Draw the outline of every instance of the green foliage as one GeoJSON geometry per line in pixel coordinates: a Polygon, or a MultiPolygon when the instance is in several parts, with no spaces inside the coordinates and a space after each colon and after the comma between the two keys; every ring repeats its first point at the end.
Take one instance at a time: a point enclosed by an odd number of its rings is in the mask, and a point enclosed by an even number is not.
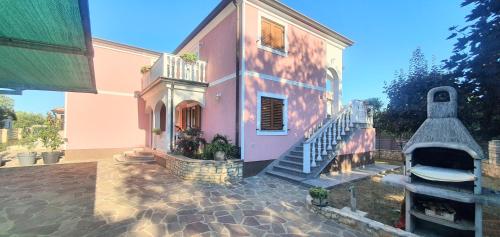
{"type": "Polygon", "coordinates": [[[61,122],[57,119],[51,113],[47,113],[47,118],[43,127],[41,127],[38,133],[39,138],[43,144],[45,148],[49,149],[53,151],[57,150],[64,142],[59,132],[61,126],[61,122]]]}
{"type": "Polygon", "coordinates": [[[219,134],[217,134],[212,138],[211,143],[206,145],[205,148],[204,154],[207,159],[213,159],[214,154],[218,151],[222,151],[222,152],[226,153],[227,158],[234,159],[239,159],[241,155],[240,154],[240,149],[239,147],[235,145],[230,143],[230,138],[229,140],[226,136],[219,134]]]}
{"type": "Polygon", "coordinates": [[[217,134],[212,138],[211,143],[223,143],[228,144],[230,140],[226,136],[219,134],[217,134]]]}
{"type": "Polygon", "coordinates": [[[200,149],[202,145],[203,147],[206,143],[205,139],[202,137],[203,133],[200,129],[192,128],[190,128],[180,134],[180,138],[177,140],[176,145],[176,152],[180,153],[185,156],[188,157],[192,158],[200,154],[200,149]]]}
{"type": "Polygon", "coordinates": [[[193,63],[194,65],[198,59],[197,55],[193,53],[186,53],[180,56],[184,61],[188,63],[193,63]]]}
{"type": "Polygon", "coordinates": [[[467,25],[462,27],[454,26],[450,28],[451,34],[447,39],[455,39],[453,54],[450,58],[444,61],[444,68],[450,72],[450,76],[458,79],[458,90],[459,94],[462,98],[459,102],[460,110],[459,114],[464,123],[476,138],[482,140],[486,141],[500,135],[500,111],[499,107],[500,99],[500,58],[499,54],[500,50],[500,5],[498,0],[465,0],[461,5],[474,7],[469,15],[466,16],[467,25]]]}
{"type": "Polygon", "coordinates": [[[20,141],[19,140],[19,144],[23,147],[28,151],[31,151],[35,148],[36,144],[36,143],[39,139],[39,129],[32,128],[28,127],[22,129],[22,137],[20,141]]]}
{"type": "Polygon", "coordinates": [[[436,65],[432,65],[430,70],[428,69],[427,60],[419,47],[413,53],[410,62],[408,73],[406,73],[402,70],[395,74],[395,79],[384,86],[384,92],[388,95],[389,101],[386,110],[377,112],[375,110],[374,119],[374,126],[382,132],[401,139],[410,137],[427,118],[426,109],[427,102],[426,98],[429,90],[438,86],[451,86],[456,88],[456,82],[454,78],[442,74],[436,65]]]}
{"type": "Polygon", "coordinates": [[[321,187],[314,187],[309,189],[309,193],[312,198],[323,200],[327,198],[328,196],[328,191],[325,189],[321,187]]]}
{"type": "MultiPolygon", "coordinates": [[[[2,95],[0,95],[0,121],[1,121],[9,117],[9,116],[13,118],[14,119],[16,119],[16,116],[14,110],[14,101],[12,98],[2,95]]],[[[3,126],[3,123],[0,123],[0,126],[3,126]]]]}
{"type": "Polygon", "coordinates": [[[27,112],[23,112],[21,111],[16,113],[17,120],[14,123],[14,127],[17,128],[29,128],[35,125],[43,125],[45,122],[45,118],[43,115],[35,113],[27,112]]]}
{"type": "Polygon", "coordinates": [[[140,73],[141,72],[143,74],[144,74],[150,71],[151,70],[151,66],[145,66],[141,67],[140,73]]]}
{"type": "Polygon", "coordinates": [[[162,132],[160,128],[153,128],[152,130],[152,134],[153,133],[157,135],[160,135],[162,132]]]}
{"type": "Polygon", "coordinates": [[[216,142],[208,144],[207,145],[205,149],[207,153],[214,154],[217,152],[223,152],[227,154],[231,151],[232,147],[232,145],[228,143],[220,142],[216,142]]]}

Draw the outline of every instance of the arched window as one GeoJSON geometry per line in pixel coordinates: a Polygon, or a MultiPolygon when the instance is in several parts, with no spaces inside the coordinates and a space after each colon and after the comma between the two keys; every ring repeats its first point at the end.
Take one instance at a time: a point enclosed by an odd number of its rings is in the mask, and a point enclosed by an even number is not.
{"type": "Polygon", "coordinates": [[[163,103],[160,110],[160,130],[162,131],[166,131],[166,107],[163,103]]]}

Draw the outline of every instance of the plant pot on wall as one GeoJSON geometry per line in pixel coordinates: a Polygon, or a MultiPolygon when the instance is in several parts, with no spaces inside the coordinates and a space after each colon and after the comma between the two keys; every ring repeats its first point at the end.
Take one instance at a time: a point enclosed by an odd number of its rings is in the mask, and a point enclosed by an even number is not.
{"type": "Polygon", "coordinates": [[[214,153],[214,160],[219,161],[221,161],[225,160],[226,156],[226,153],[222,151],[218,151],[214,153]]]}
{"type": "Polygon", "coordinates": [[[36,158],[36,152],[21,152],[17,154],[17,156],[19,163],[20,166],[31,166],[35,164],[36,158]]]}
{"type": "Polygon", "coordinates": [[[44,152],[42,155],[43,160],[44,164],[54,164],[59,162],[60,154],[61,153],[57,151],[54,151],[50,152],[44,152]]]}
{"type": "Polygon", "coordinates": [[[312,198],[312,204],[318,206],[323,207],[328,205],[328,190],[325,189],[320,187],[314,187],[309,189],[309,193],[312,198]]]}

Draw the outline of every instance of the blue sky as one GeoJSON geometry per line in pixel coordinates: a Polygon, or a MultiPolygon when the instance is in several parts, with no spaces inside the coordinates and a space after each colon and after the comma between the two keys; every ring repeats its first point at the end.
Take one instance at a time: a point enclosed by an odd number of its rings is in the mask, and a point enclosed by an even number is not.
{"type": "MultiPolygon", "coordinates": [[[[454,41],[445,39],[449,35],[448,27],[455,25],[463,25],[465,16],[469,13],[470,8],[461,8],[458,0],[437,1],[433,0],[381,0],[377,1],[355,0],[316,0],[312,1],[284,0],[282,2],[353,40],[355,44],[344,52],[343,96],[344,104],[352,99],[363,99],[371,97],[379,97],[386,100],[383,90],[384,81],[391,81],[395,71],[401,68],[407,70],[409,57],[414,49],[420,46],[430,61],[434,55],[437,62],[450,56],[454,41]]],[[[158,51],[171,52],[213,8],[220,0],[190,0],[176,1],[154,0],[143,1],[131,0],[89,0],[92,32],[93,36],[158,51]]],[[[22,96],[13,96],[16,110],[44,113],[55,107],[64,105],[64,94],[59,92],[25,91],[22,96]]]]}

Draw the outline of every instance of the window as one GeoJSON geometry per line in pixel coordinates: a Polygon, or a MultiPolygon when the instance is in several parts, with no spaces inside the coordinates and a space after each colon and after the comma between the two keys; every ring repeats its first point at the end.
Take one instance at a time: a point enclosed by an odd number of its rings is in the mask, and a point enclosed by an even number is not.
{"type": "Polygon", "coordinates": [[[288,130],[287,127],[287,101],[286,97],[269,93],[264,93],[258,92],[257,125],[257,135],[287,135],[288,130]]]}
{"type": "Polygon", "coordinates": [[[285,52],[285,28],[284,26],[277,23],[266,18],[262,17],[261,20],[261,45],[267,47],[284,52],[285,52]]]}

